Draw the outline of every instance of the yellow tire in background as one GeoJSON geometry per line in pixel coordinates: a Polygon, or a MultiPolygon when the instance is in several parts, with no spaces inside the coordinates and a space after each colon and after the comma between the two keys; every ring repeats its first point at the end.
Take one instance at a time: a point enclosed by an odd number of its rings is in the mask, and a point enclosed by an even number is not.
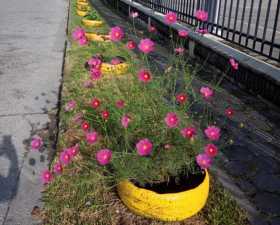
{"type": "Polygon", "coordinates": [[[78,0],[77,5],[78,7],[78,5],[83,6],[89,6],[89,3],[87,2],[79,2],[78,0]]]}
{"type": "Polygon", "coordinates": [[[109,39],[109,35],[101,35],[94,33],[90,33],[86,32],[85,35],[88,41],[93,41],[102,42],[106,42],[110,41],[109,39]]]}
{"type": "Polygon", "coordinates": [[[77,3],[88,3],[88,0],[77,0],[77,3]]]}
{"type": "Polygon", "coordinates": [[[190,217],[196,214],[203,208],[206,203],[208,197],[209,191],[209,175],[207,171],[205,177],[202,183],[196,187],[192,189],[186,191],[175,193],[165,194],[161,194],[142,188],[137,187],[131,182],[127,180],[123,181],[118,184],[117,189],[120,198],[123,202],[130,210],[136,214],[149,218],[165,221],[180,221],[190,217]]]}
{"type": "Polygon", "coordinates": [[[107,74],[118,75],[125,74],[127,72],[129,65],[126,63],[122,63],[115,65],[114,65],[107,63],[102,63],[101,68],[102,75],[103,74],[107,74]]]}
{"type": "Polygon", "coordinates": [[[77,7],[77,9],[83,11],[87,11],[91,10],[91,7],[89,6],[82,5],[78,4],[77,7]]]}
{"type": "Polygon", "coordinates": [[[82,17],[87,15],[88,13],[88,11],[84,11],[76,9],[78,10],[76,11],[78,16],[81,16],[82,17]]]}
{"type": "Polygon", "coordinates": [[[102,26],[103,22],[98,20],[92,20],[86,19],[82,19],[82,23],[86,26],[91,27],[98,27],[102,26]]]}

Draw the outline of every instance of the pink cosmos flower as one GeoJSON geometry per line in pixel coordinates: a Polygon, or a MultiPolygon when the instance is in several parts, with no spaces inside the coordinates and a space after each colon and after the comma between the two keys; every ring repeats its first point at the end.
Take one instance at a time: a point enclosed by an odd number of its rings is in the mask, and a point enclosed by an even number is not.
{"type": "Polygon", "coordinates": [[[194,137],[197,133],[195,128],[193,127],[187,127],[185,128],[184,128],[180,131],[181,135],[185,138],[189,138],[190,139],[194,137]]]}
{"type": "Polygon", "coordinates": [[[157,30],[155,26],[150,25],[149,27],[148,25],[148,31],[151,33],[155,33],[157,30]]]}
{"type": "Polygon", "coordinates": [[[89,130],[90,126],[90,124],[88,122],[84,121],[81,126],[81,128],[84,130],[82,131],[86,131],[85,132],[89,130]]]}
{"type": "Polygon", "coordinates": [[[207,99],[211,98],[214,94],[214,92],[211,88],[207,87],[201,87],[200,92],[202,96],[206,99],[207,99]]]}
{"type": "Polygon", "coordinates": [[[89,62],[87,62],[89,66],[96,69],[100,69],[102,64],[102,62],[100,58],[96,57],[92,57],[92,58],[87,61],[89,62]]]}
{"type": "Polygon", "coordinates": [[[41,175],[41,179],[43,184],[47,184],[51,182],[53,180],[53,176],[51,172],[48,170],[44,170],[41,175]]]}
{"type": "Polygon", "coordinates": [[[91,102],[91,106],[95,109],[97,109],[101,104],[100,100],[96,98],[93,98],[91,102]]]}
{"type": "Polygon", "coordinates": [[[166,144],[165,143],[164,148],[168,150],[172,148],[172,145],[170,144],[166,144]]]}
{"type": "Polygon", "coordinates": [[[86,134],[86,140],[88,144],[95,144],[97,142],[98,138],[98,133],[96,132],[89,132],[87,133],[86,134]]]}
{"type": "Polygon", "coordinates": [[[63,165],[68,165],[71,161],[71,157],[68,152],[69,151],[65,150],[64,151],[60,153],[60,157],[59,158],[61,163],[65,164],[63,165]]]}
{"type": "Polygon", "coordinates": [[[82,122],[83,116],[84,116],[82,112],[78,112],[80,113],[75,114],[72,119],[72,121],[76,122],[75,123],[80,125],[82,122]]]}
{"type": "Polygon", "coordinates": [[[71,159],[75,157],[79,152],[79,145],[77,144],[67,149],[67,153],[70,155],[71,159]]]}
{"type": "Polygon", "coordinates": [[[146,83],[150,82],[152,78],[151,74],[148,70],[142,69],[138,72],[138,79],[144,83],[146,83]]]}
{"type": "Polygon", "coordinates": [[[96,159],[100,165],[104,166],[105,165],[109,164],[112,158],[112,151],[109,149],[103,149],[99,150],[96,154],[96,159]]]}
{"type": "Polygon", "coordinates": [[[137,18],[139,15],[139,13],[135,11],[134,11],[130,13],[130,16],[133,18],[137,18]]]}
{"type": "Polygon", "coordinates": [[[68,112],[73,110],[76,106],[77,105],[75,100],[71,100],[65,105],[64,109],[66,109],[64,110],[68,112]]]}
{"type": "Polygon", "coordinates": [[[131,50],[136,48],[136,43],[133,41],[131,40],[127,42],[126,47],[131,50]]]}
{"type": "Polygon", "coordinates": [[[208,155],[208,156],[212,158],[216,156],[218,152],[218,148],[213,144],[207,144],[204,148],[204,153],[208,155]]]}
{"type": "Polygon", "coordinates": [[[174,128],[178,126],[180,121],[176,113],[172,112],[171,112],[167,113],[167,114],[164,120],[166,124],[169,128],[174,128]]]}
{"type": "Polygon", "coordinates": [[[206,154],[204,153],[202,154],[200,154],[196,156],[196,160],[197,164],[202,168],[200,169],[206,169],[210,167],[212,162],[211,158],[206,154]]]}
{"type": "Polygon", "coordinates": [[[85,37],[81,37],[78,41],[81,46],[87,45],[88,43],[88,41],[86,37],[84,36],[85,37]]]}
{"type": "Polygon", "coordinates": [[[203,10],[197,10],[195,13],[195,15],[196,19],[200,21],[205,22],[208,20],[208,12],[203,10]]]}
{"type": "Polygon", "coordinates": [[[63,170],[63,167],[61,163],[58,162],[54,164],[53,170],[55,174],[61,174],[63,170]]]}
{"type": "Polygon", "coordinates": [[[124,115],[121,119],[121,123],[124,128],[127,128],[129,124],[131,121],[131,117],[128,115],[124,115]]]}
{"type": "Polygon", "coordinates": [[[233,108],[229,107],[227,109],[226,107],[225,114],[226,116],[231,117],[234,115],[234,111],[233,108]]]}
{"type": "Polygon", "coordinates": [[[114,26],[116,27],[112,27],[109,36],[110,34],[110,39],[115,42],[122,40],[122,39],[124,36],[124,31],[118,26],[114,26]]]}
{"type": "Polygon", "coordinates": [[[183,93],[179,93],[181,94],[176,95],[176,101],[181,104],[184,104],[187,100],[187,95],[183,93]]]}
{"type": "Polygon", "coordinates": [[[94,85],[92,81],[90,80],[86,80],[85,82],[84,80],[83,86],[86,88],[92,88],[94,85]]]}
{"type": "Polygon", "coordinates": [[[104,120],[107,120],[108,119],[110,115],[109,111],[105,110],[101,112],[101,115],[104,120]]]}
{"type": "Polygon", "coordinates": [[[81,38],[85,36],[85,32],[84,29],[83,29],[79,27],[77,27],[72,33],[72,38],[76,41],[77,41],[81,38]]]}
{"type": "Polygon", "coordinates": [[[91,68],[90,71],[90,75],[92,80],[99,80],[100,79],[102,74],[101,75],[101,70],[95,68],[91,68]]]}
{"type": "Polygon", "coordinates": [[[207,29],[203,29],[200,28],[196,29],[196,32],[203,35],[208,33],[208,30],[207,29]]]}
{"type": "Polygon", "coordinates": [[[169,25],[172,24],[176,23],[177,19],[177,17],[176,13],[172,12],[167,13],[164,17],[165,23],[169,25]]]}
{"type": "Polygon", "coordinates": [[[238,62],[233,58],[231,58],[230,57],[229,62],[231,66],[234,70],[238,70],[238,66],[239,66],[238,62]]]}
{"type": "Polygon", "coordinates": [[[183,29],[181,29],[178,31],[178,35],[181,37],[187,37],[188,35],[188,31],[183,29]]]}
{"type": "Polygon", "coordinates": [[[124,101],[120,99],[121,100],[117,100],[116,103],[116,107],[120,109],[124,107],[125,106],[125,102],[124,101]]]}
{"type": "Polygon", "coordinates": [[[208,126],[204,131],[205,134],[209,140],[215,141],[219,140],[220,136],[220,128],[219,128],[215,126],[208,126]]]}
{"type": "Polygon", "coordinates": [[[148,38],[144,39],[142,39],[139,44],[138,46],[139,50],[146,54],[148,54],[153,51],[154,51],[155,45],[155,43],[151,40],[148,38]]]}
{"type": "Polygon", "coordinates": [[[136,147],[137,151],[140,156],[145,156],[150,155],[151,151],[152,151],[153,145],[150,140],[146,138],[147,139],[143,139],[139,141],[136,145],[136,147]]]}
{"type": "Polygon", "coordinates": [[[113,58],[111,61],[112,66],[113,65],[117,65],[123,62],[118,58],[113,58]]]}
{"type": "Polygon", "coordinates": [[[32,150],[38,150],[42,147],[43,143],[43,141],[41,137],[33,137],[31,142],[31,146],[32,150]]]}
{"type": "Polygon", "coordinates": [[[180,54],[178,55],[182,55],[184,53],[185,49],[186,48],[180,47],[178,48],[176,48],[174,49],[175,53],[180,54]]]}

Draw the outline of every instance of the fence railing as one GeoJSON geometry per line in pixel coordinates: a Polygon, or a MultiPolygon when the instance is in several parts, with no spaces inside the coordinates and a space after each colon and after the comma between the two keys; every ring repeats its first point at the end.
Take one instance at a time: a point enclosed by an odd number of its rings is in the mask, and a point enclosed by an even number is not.
{"type": "Polygon", "coordinates": [[[179,20],[192,26],[198,26],[198,22],[195,17],[196,10],[201,9],[206,10],[209,15],[209,19],[203,26],[207,28],[208,32],[237,45],[251,50],[276,61],[280,62],[280,0],[132,0],[156,11],[164,14],[170,11],[176,12],[179,20]]]}

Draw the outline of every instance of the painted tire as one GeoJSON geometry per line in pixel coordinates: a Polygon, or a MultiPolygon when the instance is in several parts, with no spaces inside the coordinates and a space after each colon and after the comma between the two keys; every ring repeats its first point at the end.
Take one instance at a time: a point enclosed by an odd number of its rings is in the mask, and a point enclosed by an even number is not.
{"type": "Polygon", "coordinates": [[[76,13],[77,11],[77,15],[82,17],[87,15],[88,11],[77,10],[76,13]]]}
{"type": "Polygon", "coordinates": [[[99,27],[104,23],[102,21],[94,20],[82,19],[82,23],[86,26],[91,27],[99,27]]]}
{"type": "Polygon", "coordinates": [[[82,5],[78,4],[77,7],[78,10],[83,11],[87,11],[91,10],[91,7],[89,6],[82,5]]]}
{"type": "Polygon", "coordinates": [[[127,180],[123,181],[118,184],[117,189],[120,198],[123,202],[130,210],[136,214],[149,218],[165,221],[180,221],[190,217],[196,214],[203,208],[206,203],[208,197],[209,189],[209,175],[207,171],[205,177],[202,183],[198,186],[193,189],[181,192],[176,193],[164,194],[159,194],[155,192],[145,189],[136,187],[134,184],[127,180]]]}
{"type": "Polygon", "coordinates": [[[109,36],[107,35],[99,35],[94,33],[90,33],[86,32],[85,35],[88,41],[93,41],[102,42],[106,42],[110,41],[109,38],[109,36]]]}
{"type": "Polygon", "coordinates": [[[88,2],[84,2],[78,1],[77,3],[77,7],[78,5],[83,6],[89,6],[89,3],[88,2]]]}
{"type": "Polygon", "coordinates": [[[77,0],[77,3],[88,3],[88,0],[77,0]]]}
{"type": "Polygon", "coordinates": [[[101,68],[102,75],[103,74],[109,74],[118,75],[125,74],[127,72],[129,65],[126,63],[122,63],[115,65],[114,65],[107,63],[102,63],[101,68]]]}

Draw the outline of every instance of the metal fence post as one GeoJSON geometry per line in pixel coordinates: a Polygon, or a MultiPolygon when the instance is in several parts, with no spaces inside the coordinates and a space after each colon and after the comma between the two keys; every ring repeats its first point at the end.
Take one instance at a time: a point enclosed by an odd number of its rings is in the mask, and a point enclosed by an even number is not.
{"type": "MultiPolygon", "coordinates": [[[[209,1],[206,1],[205,4],[204,10],[208,12],[208,21],[213,24],[216,24],[218,20],[218,11],[220,3],[220,0],[213,0],[209,1]]],[[[213,29],[213,26],[210,28],[213,29]]]]}

